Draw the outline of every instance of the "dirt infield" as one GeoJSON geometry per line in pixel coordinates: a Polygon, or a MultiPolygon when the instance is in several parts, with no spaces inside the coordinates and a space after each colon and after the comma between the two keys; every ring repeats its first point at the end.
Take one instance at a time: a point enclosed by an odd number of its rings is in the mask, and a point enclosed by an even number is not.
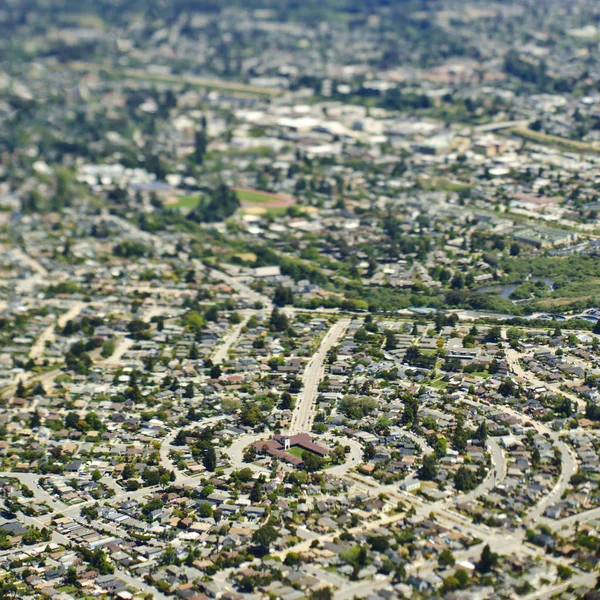
{"type": "Polygon", "coordinates": [[[296,200],[292,197],[274,194],[248,188],[235,188],[241,203],[243,207],[259,207],[267,209],[270,208],[284,208],[296,204],[296,200]]]}

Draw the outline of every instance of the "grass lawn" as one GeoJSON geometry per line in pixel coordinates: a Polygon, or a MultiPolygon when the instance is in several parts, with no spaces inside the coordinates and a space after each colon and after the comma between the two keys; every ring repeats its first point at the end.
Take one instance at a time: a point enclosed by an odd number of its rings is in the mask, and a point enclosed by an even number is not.
{"type": "Polygon", "coordinates": [[[443,389],[447,387],[447,383],[441,379],[437,379],[430,383],[431,387],[433,387],[439,389],[443,389]]]}
{"type": "Polygon", "coordinates": [[[76,592],[78,588],[77,588],[73,585],[66,585],[59,587],[58,590],[63,593],[71,593],[76,592]]]}
{"type": "MultiPolygon", "coordinates": [[[[568,305],[573,303],[573,298],[546,298],[540,300],[536,302],[536,306],[547,309],[560,308],[568,305]]],[[[579,300],[589,300],[592,296],[587,295],[583,295],[577,298],[579,300]]]]}
{"type": "Polygon", "coordinates": [[[186,209],[191,210],[196,207],[200,199],[200,195],[186,195],[180,197],[176,203],[170,204],[169,203],[168,208],[173,208],[186,209]]]}
{"type": "MultiPolygon", "coordinates": [[[[300,447],[295,446],[288,449],[286,452],[300,459],[304,458],[302,456],[304,452],[312,453],[307,450],[300,447]]],[[[331,468],[338,465],[332,463],[326,459],[324,464],[323,469],[331,468]]]]}
{"type": "Polygon", "coordinates": [[[237,82],[189,75],[159,74],[151,73],[144,69],[126,68],[110,68],[103,64],[78,61],[73,61],[68,64],[69,69],[77,71],[104,71],[116,78],[144,80],[150,82],[187,85],[194,87],[213,89],[218,89],[245,96],[279,96],[282,92],[276,88],[249,85],[237,82]]]}
{"type": "Polygon", "coordinates": [[[308,451],[301,448],[296,446],[297,447],[292,447],[285,451],[288,453],[298,458],[302,459],[302,454],[308,451]]]}
{"type": "Polygon", "coordinates": [[[236,257],[245,262],[247,262],[251,263],[256,262],[257,256],[253,253],[250,252],[246,253],[239,253],[235,255],[236,257]]]}
{"type": "Polygon", "coordinates": [[[451,191],[458,192],[471,189],[472,185],[463,182],[451,180],[445,177],[435,177],[431,178],[427,178],[419,179],[418,183],[421,188],[426,190],[447,191],[451,191]]]}
{"type": "Polygon", "coordinates": [[[600,153],[600,146],[547,134],[541,132],[537,132],[525,127],[517,127],[509,130],[509,133],[530,141],[538,143],[557,147],[567,151],[578,152],[585,152],[600,153]]]}
{"type": "Polygon", "coordinates": [[[286,214],[288,209],[286,208],[288,207],[269,207],[271,208],[267,208],[264,214],[268,217],[273,217],[273,218],[281,216],[286,214]]]}
{"type": "Polygon", "coordinates": [[[479,377],[487,379],[489,378],[489,373],[486,371],[473,371],[475,372],[466,373],[466,375],[470,376],[479,377]]]}
{"type": "Polygon", "coordinates": [[[236,192],[240,201],[243,202],[255,204],[260,204],[273,202],[276,199],[271,195],[265,194],[257,191],[241,190],[237,190],[236,192]]]}

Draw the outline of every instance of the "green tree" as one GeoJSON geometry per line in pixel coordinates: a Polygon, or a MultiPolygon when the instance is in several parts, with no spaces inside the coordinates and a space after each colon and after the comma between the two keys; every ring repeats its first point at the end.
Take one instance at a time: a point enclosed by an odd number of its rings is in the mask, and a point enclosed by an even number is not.
{"type": "Polygon", "coordinates": [[[289,321],[286,315],[276,307],[274,307],[271,313],[269,321],[269,327],[271,331],[280,332],[286,332],[289,328],[289,321]]]}
{"type": "Polygon", "coordinates": [[[401,562],[396,565],[394,572],[394,576],[393,578],[394,582],[403,582],[406,580],[407,574],[406,564],[403,562],[401,562]]]}
{"type": "Polygon", "coordinates": [[[488,429],[486,421],[485,420],[480,423],[480,424],[477,431],[476,437],[485,445],[488,437],[488,429]]]}
{"type": "Polygon", "coordinates": [[[134,479],[128,479],[126,482],[125,487],[126,491],[131,492],[136,491],[140,489],[140,482],[134,479]]]}
{"type": "Polygon", "coordinates": [[[175,549],[169,544],[164,551],[161,556],[161,563],[164,565],[174,565],[179,563],[175,549]]]}
{"type": "Polygon", "coordinates": [[[37,409],[32,413],[29,424],[31,428],[39,428],[41,425],[41,418],[37,409]]]}
{"type": "Polygon", "coordinates": [[[486,544],[483,549],[479,560],[476,567],[479,572],[483,574],[488,573],[496,567],[498,563],[498,555],[492,552],[488,544],[486,544]]]}
{"type": "Polygon", "coordinates": [[[283,307],[287,305],[292,305],[294,301],[293,293],[290,287],[279,285],[275,290],[273,302],[276,306],[283,307]]]}
{"type": "Polygon", "coordinates": [[[243,456],[243,460],[244,462],[251,463],[255,461],[257,457],[257,451],[254,445],[249,445],[244,452],[243,456]]]}
{"type": "Polygon", "coordinates": [[[232,190],[224,183],[220,183],[217,187],[209,191],[208,196],[201,199],[197,206],[187,215],[188,219],[198,223],[207,223],[223,221],[233,215],[239,208],[241,204],[236,192],[232,190]]]}
{"type": "Polygon", "coordinates": [[[75,413],[74,412],[70,412],[66,415],[65,420],[65,427],[69,429],[76,429],[78,426],[80,420],[79,416],[75,413]]]}
{"type": "Polygon", "coordinates": [[[476,488],[478,482],[477,478],[475,474],[472,470],[465,466],[461,466],[456,472],[454,476],[454,485],[457,491],[465,492],[466,491],[470,491],[476,488]]]}
{"type": "Polygon", "coordinates": [[[135,466],[131,463],[126,463],[123,469],[122,474],[123,479],[125,480],[133,478],[136,474],[135,466]]]}
{"type": "Polygon", "coordinates": [[[455,572],[455,577],[458,582],[459,589],[465,589],[468,587],[470,580],[468,572],[464,569],[460,569],[455,572]]]}
{"type": "Polygon", "coordinates": [[[213,472],[216,470],[217,460],[215,449],[211,446],[210,446],[204,450],[203,457],[203,464],[207,471],[213,472]]]}
{"type": "Polygon", "coordinates": [[[100,418],[97,414],[93,412],[86,413],[85,421],[89,426],[92,430],[99,431],[104,431],[104,426],[100,418]]]}
{"type": "Polygon", "coordinates": [[[429,454],[423,457],[422,465],[420,471],[420,477],[422,480],[429,481],[433,479],[437,474],[438,469],[437,460],[434,454],[429,454]]]}
{"type": "Polygon", "coordinates": [[[208,142],[207,136],[205,131],[206,130],[202,129],[195,132],[194,141],[194,155],[195,161],[197,165],[202,165],[204,161],[204,157],[206,153],[208,142]]]}
{"type": "Polygon", "coordinates": [[[205,319],[210,322],[215,322],[218,320],[219,314],[219,310],[217,306],[218,305],[212,305],[205,311],[204,315],[205,319]]]}
{"type": "Polygon", "coordinates": [[[19,398],[24,398],[26,395],[26,389],[22,381],[20,379],[17,384],[16,392],[16,396],[19,398]]]}
{"type": "Polygon", "coordinates": [[[452,437],[452,444],[455,449],[460,452],[464,451],[467,445],[468,439],[468,435],[464,427],[464,417],[460,414],[455,417],[456,422],[452,437]]]}
{"type": "Polygon", "coordinates": [[[272,543],[278,539],[279,535],[276,529],[271,525],[266,524],[256,530],[252,536],[252,541],[262,552],[267,553],[272,543]]]}
{"type": "Polygon", "coordinates": [[[282,410],[293,410],[295,403],[293,397],[287,392],[283,392],[281,396],[281,405],[280,405],[282,410]]]}
{"type": "Polygon", "coordinates": [[[284,564],[288,566],[294,566],[298,564],[299,564],[299,554],[295,552],[291,551],[292,552],[288,552],[284,560],[284,564]]]}
{"type": "Polygon", "coordinates": [[[104,358],[109,358],[114,353],[116,345],[115,340],[111,338],[104,341],[102,346],[101,355],[104,358]]]}
{"type": "Polygon", "coordinates": [[[356,331],[354,335],[354,341],[355,341],[360,344],[360,343],[364,343],[368,338],[368,334],[365,328],[361,327],[356,330],[356,331]]]}
{"type": "Polygon", "coordinates": [[[395,334],[391,331],[386,331],[385,334],[385,350],[395,350],[397,347],[397,338],[395,334]]]}
{"type": "Polygon", "coordinates": [[[436,441],[433,449],[436,457],[439,459],[446,456],[447,450],[447,440],[443,437],[438,437],[436,441]]]}
{"type": "Polygon", "coordinates": [[[97,506],[85,506],[80,509],[80,515],[89,523],[98,519],[99,513],[97,506]]]}
{"type": "Polygon", "coordinates": [[[449,567],[453,567],[455,563],[455,559],[453,553],[448,549],[443,549],[438,556],[438,563],[440,567],[445,568],[449,567]]]}
{"type": "Polygon", "coordinates": [[[308,472],[315,472],[320,470],[324,468],[326,462],[323,458],[312,452],[304,451],[302,454],[302,468],[308,472]]]}
{"type": "Polygon", "coordinates": [[[78,578],[77,571],[75,567],[72,566],[67,569],[64,580],[67,585],[73,585],[77,584],[78,580],[78,578]]]}
{"type": "Polygon", "coordinates": [[[573,570],[569,567],[565,565],[558,564],[557,567],[557,574],[559,578],[559,579],[564,580],[570,579],[573,575],[573,570]]]}
{"type": "Polygon", "coordinates": [[[45,389],[40,381],[36,382],[33,388],[32,393],[33,396],[46,396],[46,392],[45,389]]]}
{"type": "Polygon", "coordinates": [[[258,503],[262,501],[263,496],[262,483],[259,479],[254,484],[252,489],[250,492],[249,497],[250,501],[254,503],[258,503]]]}
{"type": "Polygon", "coordinates": [[[264,417],[262,412],[258,404],[254,403],[252,404],[245,404],[241,409],[239,417],[242,424],[247,426],[254,427],[264,424],[264,417]]]}

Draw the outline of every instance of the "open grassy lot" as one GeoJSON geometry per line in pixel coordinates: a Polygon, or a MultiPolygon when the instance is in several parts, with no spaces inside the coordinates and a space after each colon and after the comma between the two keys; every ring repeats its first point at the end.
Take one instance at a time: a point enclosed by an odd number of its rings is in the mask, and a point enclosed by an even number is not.
{"type": "Polygon", "coordinates": [[[239,200],[243,203],[262,204],[271,203],[277,200],[277,199],[274,195],[260,192],[259,191],[243,190],[236,190],[239,200]]]}
{"type": "Polygon", "coordinates": [[[149,82],[187,85],[193,87],[213,89],[245,96],[277,96],[281,94],[280,89],[258,86],[254,86],[236,82],[188,75],[160,74],[152,73],[142,69],[126,68],[116,69],[100,64],[78,61],[73,61],[67,65],[73,70],[91,72],[102,71],[115,78],[144,80],[149,82]]]}
{"type": "Polygon", "coordinates": [[[525,127],[517,127],[509,130],[509,133],[530,141],[545,145],[553,146],[566,151],[577,152],[583,152],[600,153],[600,146],[547,134],[541,132],[537,132],[525,127]]]}
{"type": "Polygon", "coordinates": [[[298,458],[302,459],[302,454],[307,451],[299,447],[295,446],[288,449],[287,452],[292,455],[298,458]]]}
{"type": "Polygon", "coordinates": [[[174,203],[168,205],[169,208],[180,209],[184,209],[191,210],[197,206],[200,199],[200,195],[186,195],[178,198],[178,201],[174,203]]]}

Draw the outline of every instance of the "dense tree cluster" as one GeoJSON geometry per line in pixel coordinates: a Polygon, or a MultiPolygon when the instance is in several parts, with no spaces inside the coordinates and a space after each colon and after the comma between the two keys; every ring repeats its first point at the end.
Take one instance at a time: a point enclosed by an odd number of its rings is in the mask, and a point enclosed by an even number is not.
{"type": "Polygon", "coordinates": [[[236,192],[232,190],[224,183],[220,183],[217,187],[209,191],[207,195],[202,198],[198,204],[187,216],[188,219],[197,223],[209,223],[222,221],[233,215],[241,205],[240,201],[236,192]]]}

